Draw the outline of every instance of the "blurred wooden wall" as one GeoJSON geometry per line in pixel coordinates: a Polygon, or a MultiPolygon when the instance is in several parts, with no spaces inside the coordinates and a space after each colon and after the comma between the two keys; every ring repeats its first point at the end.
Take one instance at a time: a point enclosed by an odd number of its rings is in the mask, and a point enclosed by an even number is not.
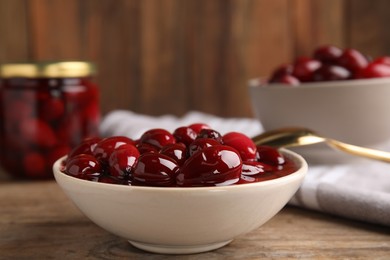
{"type": "Polygon", "coordinates": [[[330,43],[343,47],[354,47],[373,56],[390,54],[390,31],[387,26],[390,15],[390,1],[382,0],[97,0],[0,0],[0,62],[8,62],[32,60],[84,59],[96,62],[99,68],[98,80],[102,94],[102,111],[106,113],[114,109],[128,109],[138,112],[156,115],[168,113],[179,115],[194,109],[222,116],[252,116],[246,85],[248,78],[268,75],[275,66],[288,61],[298,55],[308,55],[317,45],[330,43]]]}

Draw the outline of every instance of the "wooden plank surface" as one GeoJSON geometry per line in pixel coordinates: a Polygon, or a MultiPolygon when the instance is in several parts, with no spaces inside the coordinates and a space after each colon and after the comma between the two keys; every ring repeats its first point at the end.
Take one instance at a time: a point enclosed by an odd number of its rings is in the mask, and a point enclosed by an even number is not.
{"type": "Polygon", "coordinates": [[[351,47],[365,50],[368,55],[375,57],[385,54],[390,55],[390,38],[388,26],[388,22],[390,14],[389,1],[385,0],[366,1],[364,0],[349,0],[348,5],[349,14],[347,35],[347,39],[349,39],[348,45],[351,47]]]}
{"type": "Polygon", "coordinates": [[[157,1],[153,0],[67,0],[0,0],[0,62],[33,60],[85,59],[95,61],[100,69],[97,80],[101,87],[101,106],[104,114],[115,109],[129,109],[137,112],[155,115],[169,114],[182,115],[190,110],[198,110],[222,116],[252,116],[246,83],[248,79],[255,77],[266,77],[277,65],[289,62],[298,55],[309,55],[319,44],[335,44],[341,47],[354,47],[373,56],[390,54],[390,32],[387,28],[390,11],[390,1],[384,0],[369,1],[363,0],[176,0],[157,1]]]}
{"type": "Polygon", "coordinates": [[[345,34],[346,23],[348,22],[346,14],[348,14],[348,9],[345,8],[345,0],[318,0],[314,1],[310,0],[294,0],[290,2],[290,14],[292,23],[290,28],[292,37],[292,45],[294,48],[294,56],[309,56],[316,47],[327,44],[333,44],[340,47],[346,47],[345,44],[346,39],[345,34]]]}
{"type": "Polygon", "coordinates": [[[5,61],[12,62],[16,62],[25,60],[31,58],[30,56],[32,52],[29,45],[30,41],[29,37],[28,18],[27,12],[26,1],[22,0],[6,1],[0,0],[0,63],[5,61]]]}
{"type": "Polygon", "coordinates": [[[291,207],[286,207],[273,219],[257,230],[236,239],[229,245],[215,251],[199,254],[179,256],[170,256],[148,253],[132,247],[128,242],[109,233],[98,227],[81,214],[78,210],[67,198],[54,181],[40,182],[23,182],[1,181],[0,186],[0,259],[172,259],[281,259],[387,259],[390,255],[390,228],[337,218],[319,213],[291,207]]]}
{"type": "Polygon", "coordinates": [[[33,58],[37,60],[82,59],[83,57],[80,51],[82,48],[83,43],[81,40],[81,14],[78,13],[79,9],[79,1],[75,0],[67,0],[65,5],[58,1],[44,0],[32,0],[27,1],[28,13],[28,19],[29,31],[31,39],[30,46],[33,54],[33,58]]]}

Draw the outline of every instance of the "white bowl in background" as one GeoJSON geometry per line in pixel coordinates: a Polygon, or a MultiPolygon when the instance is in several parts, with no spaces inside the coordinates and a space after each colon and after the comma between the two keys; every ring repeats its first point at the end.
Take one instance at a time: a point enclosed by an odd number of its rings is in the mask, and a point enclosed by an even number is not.
{"type": "Polygon", "coordinates": [[[272,180],[254,183],[228,186],[185,188],[127,186],[94,182],[78,179],[67,175],[60,171],[62,158],[57,161],[53,167],[55,179],[66,194],[84,214],[99,226],[112,233],[128,240],[134,246],[147,251],[159,253],[178,254],[199,253],[219,248],[227,244],[237,237],[258,228],[270,219],[282,209],[298,189],[302,182],[307,171],[307,165],[304,159],[296,153],[283,149],[283,154],[297,163],[299,169],[290,175],[272,180]]]}
{"type": "MultiPolygon", "coordinates": [[[[373,79],[367,79],[321,82],[306,83],[296,86],[291,86],[280,84],[266,84],[262,85],[260,80],[254,79],[249,81],[249,90],[254,114],[261,122],[266,131],[284,127],[290,127],[297,126],[310,128],[322,135],[352,144],[369,147],[380,147],[390,140],[390,78],[377,78],[373,79]]],[[[310,163],[343,162],[357,158],[337,152],[322,144],[292,149],[303,155],[310,163]]]]}

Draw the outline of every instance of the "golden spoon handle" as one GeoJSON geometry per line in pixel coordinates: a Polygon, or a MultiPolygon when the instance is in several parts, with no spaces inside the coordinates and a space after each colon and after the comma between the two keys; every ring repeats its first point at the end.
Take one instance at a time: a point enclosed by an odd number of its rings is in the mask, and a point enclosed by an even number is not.
{"type": "Polygon", "coordinates": [[[369,158],[386,162],[390,163],[390,153],[388,152],[372,149],[353,145],[344,143],[333,139],[325,138],[326,143],[332,147],[350,154],[363,157],[369,158]]]}

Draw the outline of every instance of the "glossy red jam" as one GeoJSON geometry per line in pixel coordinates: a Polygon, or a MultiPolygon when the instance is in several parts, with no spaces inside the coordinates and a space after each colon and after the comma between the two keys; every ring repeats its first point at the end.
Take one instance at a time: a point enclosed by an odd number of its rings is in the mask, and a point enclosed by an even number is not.
{"type": "Polygon", "coordinates": [[[91,76],[92,71],[88,63],[80,62],[63,62],[59,63],[31,64],[5,64],[1,66],[0,93],[0,162],[3,169],[10,174],[15,176],[35,179],[52,178],[52,166],[55,160],[66,154],[75,146],[87,137],[97,136],[100,117],[99,100],[99,92],[97,86],[93,82],[91,76]]]}
{"type": "Polygon", "coordinates": [[[63,172],[71,176],[85,180],[124,185],[164,187],[189,187],[222,186],[258,182],[282,177],[290,174],[298,170],[298,165],[274,148],[266,146],[256,146],[251,139],[242,133],[232,132],[222,135],[215,130],[208,127],[196,131],[186,126],[178,128],[172,133],[162,129],[152,129],[147,131],[137,140],[132,140],[122,136],[117,136],[100,139],[89,139],[84,141],[70,152],[64,164],[63,172]]]}

